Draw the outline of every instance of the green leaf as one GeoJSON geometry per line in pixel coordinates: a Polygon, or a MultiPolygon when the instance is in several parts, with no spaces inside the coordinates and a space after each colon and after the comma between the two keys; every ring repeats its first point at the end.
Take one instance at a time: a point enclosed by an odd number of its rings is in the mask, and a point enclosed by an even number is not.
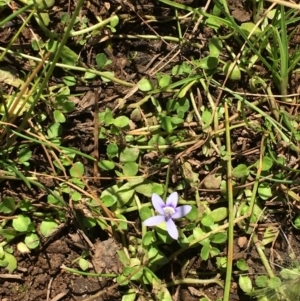
{"type": "Polygon", "coordinates": [[[116,203],[117,202],[117,198],[115,196],[111,195],[104,195],[101,199],[101,200],[106,207],[110,207],[116,203]]]}
{"type": "Polygon", "coordinates": [[[139,166],[137,163],[133,162],[126,162],[123,166],[123,174],[126,176],[135,176],[137,174],[139,166]]]}
{"type": "Polygon", "coordinates": [[[114,77],[114,72],[108,71],[103,71],[101,72],[102,76],[101,74],[101,79],[105,82],[109,82],[112,80],[109,78],[114,77]]]}
{"type": "MultiPolygon", "coordinates": [[[[296,215],[296,216],[293,223],[295,228],[298,229],[300,229],[300,215],[296,215]]],[[[0,204],[0,209],[1,207],[1,202],[0,204]]],[[[1,208],[0,210],[1,212],[1,208]]]]}
{"type": "MultiPolygon", "coordinates": [[[[193,235],[195,239],[197,239],[201,237],[206,234],[200,227],[197,227],[193,229],[193,235]]],[[[208,242],[210,241],[208,240],[207,240],[208,242]]]]}
{"type": "MultiPolygon", "coordinates": [[[[168,260],[165,254],[161,251],[157,249],[157,246],[153,247],[151,247],[148,253],[148,258],[151,259],[151,262],[157,264],[157,265],[161,264],[165,264],[169,261],[168,260]]],[[[171,242],[171,239],[170,240],[171,242]]]]}
{"type": "Polygon", "coordinates": [[[201,223],[203,226],[210,227],[214,224],[214,219],[209,215],[204,214],[204,215],[201,220],[201,223]]]}
{"type": "MultiPolygon", "coordinates": [[[[17,234],[16,230],[11,228],[9,229],[0,229],[0,234],[5,240],[9,241],[15,238],[17,234]]],[[[0,248],[1,250],[1,245],[0,248]]]]}
{"type": "Polygon", "coordinates": [[[259,288],[264,288],[268,286],[268,282],[269,280],[267,276],[265,275],[260,275],[255,278],[255,282],[256,286],[261,287],[259,288]]]}
{"type": "Polygon", "coordinates": [[[184,85],[180,90],[177,95],[178,98],[184,98],[188,92],[192,89],[192,87],[196,82],[197,84],[197,80],[193,80],[189,81],[185,84],[184,85]]]}
{"type": "Polygon", "coordinates": [[[82,198],[82,194],[80,192],[76,191],[72,191],[71,194],[71,200],[76,201],[80,201],[82,198]]]}
{"type": "Polygon", "coordinates": [[[136,297],[136,291],[134,289],[130,289],[125,292],[123,294],[121,301],[135,301],[136,297]]]}
{"type": "Polygon", "coordinates": [[[211,247],[210,250],[210,255],[211,257],[215,257],[219,255],[220,254],[220,250],[219,249],[215,247],[211,247]]]}
{"type": "Polygon", "coordinates": [[[262,32],[260,28],[254,23],[250,22],[245,22],[240,25],[240,28],[245,31],[247,35],[251,33],[253,35],[257,35],[261,33],[262,32]]]}
{"type": "Polygon", "coordinates": [[[76,80],[74,76],[67,76],[63,77],[63,82],[68,86],[75,86],[76,84],[76,80]]]}
{"type": "MultiPolygon", "coordinates": [[[[280,275],[283,279],[290,280],[295,280],[299,278],[299,266],[297,266],[294,268],[293,269],[292,266],[289,268],[282,268],[281,272],[280,270],[280,275]]],[[[298,262],[295,264],[298,265],[298,262]]]]}
{"type": "Polygon", "coordinates": [[[217,57],[213,56],[208,56],[199,60],[199,62],[197,62],[197,66],[202,69],[207,70],[209,70],[216,69],[218,65],[219,61],[217,57]]]}
{"type": "Polygon", "coordinates": [[[218,257],[216,258],[217,266],[221,269],[226,269],[227,265],[227,258],[225,257],[218,257]]]}
{"type": "MultiPolygon", "coordinates": [[[[271,158],[267,157],[263,157],[262,162],[262,171],[266,171],[270,170],[273,165],[273,160],[271,158]]],[[[259,165],[259,161],[258,161],[256,166],[258,167],[259,165]]]]}
{"type": "Polygon", "coordinates": [[[238,268],[242,271],[247,271],[248,269],[247,263],[245,259],[239,259],[236,264],[238,268]]]}
{"type": "MultiPolygon", "coordinates": [[[[104,116],[103,120],[106,126],[111,125],[113,121],[113,116],[111,110],[107,108],[104,114],[104,116]]],[[[99,121],[102,122],[101,118],[100,117],[99,121]]]]}
{"type": "Polygon", "coordinates": [[[198,215],[198,209],[194,206],[192,204],[191,208],[192,206],[192,210],[186,215],[186,218],[190,220],[191,221],[195,221],[197,219],[198,215]]]}
{"type": "Polygon", "coordinates": [[[63,123],[67,120],[66,119],[64,115],[61,111],[57,110],[54,110],[53,114],[55,122],[59,123],[63,123]]]}
{"type": "Polygon", "coordinates": [[[117,283],[121,286],[127,286],[129,282],[127,277],[123,276],[124,275],[119,275],[116,279],[117,283]]]}
{"type": "Polygon", "coordinates": [[[227,218],[228,214],[228,208],[226,207],[220,207],[215,209],[209,214],[213,219],[214,221],[215,222],[217,223],[227,218]]]}
{"type": "Polygon", "coordinates": [[[211,121],[212,119],[212,113],[208,110],[205,109],[202,114],[202,118],[204,123],[208,125],[211,121]]]}
{"type": "Polygon", "coordinates": [[[172,120],[170,116],[161,116],[160,121],[161,119],[161,125],[164,130],[168,133],[171,133],[175,128],[172,123],[172,120]]]}
{"type": "Polygon", "coordinates": [[[99,68],[101,69],[105,66],[107,62],[107,58],[105,54],[104,53],[100,53],[96,55],[96,62],[99,68]]]}
{"type": "Polygon", "coordinates": [[[104,196],[108,195],[113,196],[117,198],[118,208],[120,208],[127,204],[131,199],[134,193],[134,189],[128,183],[125,184],[121,186],[119,185],[114,185],[108,188],[103,191],[100,198],[102,199],[104,196]]]}
{"type": "Polygon", "coordinates": [[[185,74],[190,74],[192,72],[192,68],[191,65],[185,62],[180,65],[175,65],[172,69],[172,75],[175,76],[185,74]]]}
{"type": "Polygon", "coordinates": [[[62,50],[61,55],[62,63],[68,65],[75,66],[77,62],[79,57],[78,54],[77,54],[67,46],[64,46],[62,50]]]}
{"type": "Polygon", "coordinates": [[[81,162],[77,162],[75,163],[74,163],[72,167],[70,169],[70,173],[71,177],[78,178],[82,177],[84,173],[84,166],[81,162]]]}
{"type": "Polygon", "coordinates": [[[124,266],[128,266],[130,264],[130,260],[127,255],[123,250],[117,250],[118,257],[120,261],[124,266]]]}
{"type": "Polygon", "coordinates": [[[145,267],[144,266],[143,274],[142,283],[144,283],[146,285],[153,285],[153,274],[150,270],[145,267]]]}
{"type": "Polygon", "coordinates": [[[219,38],[215,36],[216,37],[212,37],[209,41],[209,51],[211,56],[213,56],[218,57],[222,50],[222,42],[219,38]]]}
{"type": "Polygon", "coordinates": [[[153,135],[153,137],[149,140],[148,144],[149,146],[153,146],[157,147],[159,145],[165,145],[166,143],[165,139],[162,136],[158,135],[153,135]]]}
{"type": "MultiPolygon", "coordinates": [[[[32,49],[35,51],[39,51],[40,47],[44,44],[39,42],[41,41],[39,41],[35,40],[37,39],[32,39],[31,44],[32,49]]],[[[2,0],[0,0],[0,6],[2,6],[1,4],[2,0]]]]}
{"type": "Polygon", "coordinates": [[[50,24],[50,18],[48,13],[46,12],[40,12],[38,16],[39,17],[39,21],[37,22],[43,22],[44,25],[47,26],[50,24]]]}
{"type": "MultiPolygon", "coordinates": [[[[6,252],[5,253],[4,257],[1,261],[0,259],[0,262],[4,262],[7,264],[5,264],[5,268],[11,273],[17,268],[17,262],[16,258],[12,255],[6,252]]],[[[0,264],[1,267],[1,263],[0,264]]]]}
{"type": "Polygon", "coordinates": [[[210,246],[210,244],[207,244],[203,245],[203,246],[201,250],[200,255],[200,256],[204,261],[208,260],[209,256],[210,246]]]}
{"type": "Polygon", "coordinates": [[[29,158],[30,160],[32,156],[32,151],[30,149],[26,148],[22,148],[18,153],[18,157],[19,163],[23,163],[28,162],[29,158]]]}
{"type": "Polygon", "coordinates": [[[219,29],[222,24],[218,19],[216,19],[214,15],[212,15],[208,17],[205,22],[205,25],[212,29],[217,30],[219,29]]]}
{"type": "Polygon", "coordinates": [[[215,234],[210,237],[210,240],[212,243],[219,244],[223,243],[227,241],[227,233],[225,232],[220,232],[216,234],[215,234]]]}
{"type": "Polygon", "coordinates": [[[16,208],[16,206],[14,198],[10,197],[5,197],[1,200],[0,205],[0,212],[4,213],[5,214],[10,214],[14,212],[16,208]]]}
{"type": "Polygon", "coordinates": [[[144,78],[142,79],[138,82],[138,87],[141,91],[146,92],[152,90],[153,88],[151,81],[147,79],[144,78]]]}
{"type": "Polygon", "coordinates": [[[139,210],[139,214],[142,221],[143,221],[152,216],[152,210],[148,207],[143,207],[139,210]]]}
{"type": "MultiPolygon", "coordinates": [[[[83,226],[87,228],[92,228],[96,226],[97,222],[100,226],[103,225],[102,222],[105,223],[105,222],[103,219],[100,224],[99,221],[100,223],[99,219],[96,220],[94,217],[90,216],[83,216],[81,221],[83,226]]],[[[103,228],[105,229],[108,227],[103,228]]]]}
{"type": "Polygon", "coordinates": [[[130,179],[129,181],[128,179],[128,184],[137,192],[147,197],[151,197],[153,193],[155,193],[159,195],[162,195],[164,191],[164,186],[165,185],[154,182],[153,182],[149,180],[142,180],[142,181],[135,179],[130,179]]]}
{"type": "Polygon", "coordinates": [[[244,164],[240,164],[232,170],[232,175],[237,178],[241,178],[245,177],[249,175],[249,171],[248,167],[244,164]]]}
{"type": "Polygon", "coordinates": [[[108,157],[112,158],[118,155],[119,149],[117,144],[115,143],[110,143],[107,147],[107,148],[106,152],[108,157]]]}
{"type": "MultiPolygon", "coordinates": [[[[94,79],[97,75],[95,73],[87,71],[87,72],[84,73],[84,77],[82,77],[86,80],[94,79]]],[[[108,81],[107,79],[106,81],[108,81]]]]}
{"type": "Polygon", "coordinates": [[[127,126],[128,126],[129,122],[129,118],[125,116],[121,116],[117,117],[116,119],[114,119],[112,123],[113,123],[116,127],[123,128],[127,126]]]}
{"type": "Polygon", "coordinates": [[[276,227],[272,226],[268,226],[264,233],[262,241],[262,245],[264,246],[275,241],[278,235],[278,229],[276,227]]]}
{"type": "Polygon", "coordinates": [[[159,86],[162,88],[164,88],[168,86],[171,82],[171,76],[169,74],[162,76],[159,80],[159,86]]]}
{"type": "Polygon", "coordinates": [[[105,170],[111,170],[115,168],[115,163],[113,161],[107,160],[102,160],[98,162],[98,167],[99,165],[100,169],[105,170]]]}
{"type": "Polygon", "coordinates": [[[118,224],[121,230],[126,230],[124,231],[128,230],[128,225],[127,220],[125,216],[120,214],[116,214],[116,218],[119,219],[120,219],[120,221],[118,221],[118,224]],[[125,222],[121,221],[122,220],[125,220],[123,221],[125,222]]]}
{"type": "Polygon", "coordinates": [[[41,222],[40,229],[41,232],[44,237],[48,237],[52,235],[52,233],[53,233],[57,230],[58,226],[58,224],[54,221],[56,220],[45,220],[41,222]]]}
{"type": "Polygon", "coordinates": [[[86,271],[89,267],[89,262],[85,259],[84,258],[80,258],[78,263],[80,267],[83,271],[86,271]]]}
{"type": "Polygon", "coordinates": [[[26,232],[28,229],[31,222],[30,218],[27,216],[22,215],[18,215],[16,219],[13,219],[12,224],[13,227],[16,231],[21,232],[26,232]]]}
{"type": "Polygon", "coordinates": [[[116,15],[115,15],[111,18],[110,22],[110,26],[114,28],[119,24],[119,17],[116,15]]]}
{"type": "Polygon", "coordinates": [[[120,162],[124,162],[122,163],[129,162],[135,162],[139,155],[139,149],[136,147],[126,147],[122,152],[121,150],[120,157],[120,162]]]}
{"type": "Polygon", "coordinates": [[[31,234],[27,234],[24,241],[26,245],[29,249],[34,249],[38,247],[40,243],[39,238],[35,233],[29,233],[31,234]]]}
{"type": "Polygon", "coordinates": [[[142,242],[144,246],[149,246],[156,241],[156,239],[154,233],[155,232],[149,231],[143,236],[142,242]]]}
{"type": "Polygon", "coordinates": [[[62,204],[60,200],[61,198],[58,192],[59,191],[54,191],[54,195],[50,194],[47,197],[47,201],[48,203],[53,205],[60,206],[65,205],[64,203],[62,204]],[[56,196],[58,197],[55,197],[56,196]]]}
{"type": "Polygon", "coordinates": [[[269,288],[276,289],[280,287],[281,285],[281,281],[279,277],[272,277],[269,281],[268,286],[269,288]]]}
{"type": "MultiPolygon", "coordinates": [[[[250,220],[251,223],[257,223],[258,221],[262,221],[264,218],[262,213],[263,211],[258,204],[255,203],[253,209],[252,214],[250,220]]],[[[247,206],[244,207],[247,208],[247,206]]]]}
{"type": "Polygon", "coordinates": [[[28,4],[34,4],[36,8],[36,9],[40,10],[44,10],[48,9],[54,5],[55,1],[53,0],[28,0],[27,3],[28,4]]]}
{"type": "Polygon", "coordinates": [[[60,136],[62,131],[61,125],[59,123],[55,123],[51,125],[50,126],[47,130],[47,134],[49,138],[49,139],[56,138],[60,136]]]}
{"type": "Polygon", "coordinates": [[[189,99],[185,98],[182,98],[176,101],[176,107],[175,105],[177,113],[182,112],[184,113],[189,111],[190,105],[189,99]]]}
{"type": "Polygon", "coordinates": [[[176,116],[172,116],[174,117],[171,117],[171,122],[175,125],[183,124],[184,120],[183,119],[176,116]]]}
{"type": "Polygon", "coordinates": [[[251,280],[249,276],[240,275],[239,280],[239,285],[242,290],[246,293],[250,293],[251,292],[253,288],[251,280]]]}
{"type": "Polygon", "coordinates": [[[223,70],[226,75],[230,74],[229,77],[230,79],[235,80],[240,80],[241,78],[241,72],[238,66],[236,65],[233,64],[235,63],[228,62],[223,66],[223,70]]]}
{"type": "Polygon", "coordinates": [[[267,200],[272,197],[272,192],[271,188],[268,183],[263,183],[259,184],[258,191],[258,195],[262,198],[260,199],[267,200]]]}

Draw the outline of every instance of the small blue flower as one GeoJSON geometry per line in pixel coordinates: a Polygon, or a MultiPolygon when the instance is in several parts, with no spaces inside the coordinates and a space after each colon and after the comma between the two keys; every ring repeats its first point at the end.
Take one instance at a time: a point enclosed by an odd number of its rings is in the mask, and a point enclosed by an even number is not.
{"type": "Polygon", "coordinates": [[[191,211],[192,207],[188,205],[185,205],[177,207],[178,199],[178,192],[174,192],[169,195],[165,203],[160,197],[160,196],[154,193],[152,196],[152,202],[153,206],[160,215],[154,216],[149,218],[144,221],[144,225],[149,226],[155,226],[166,221],[167,231],[172,238],[176,240],[178,239],[178,231],[173,219],[177,219],[182,217],[186,215],[191,211]]]}

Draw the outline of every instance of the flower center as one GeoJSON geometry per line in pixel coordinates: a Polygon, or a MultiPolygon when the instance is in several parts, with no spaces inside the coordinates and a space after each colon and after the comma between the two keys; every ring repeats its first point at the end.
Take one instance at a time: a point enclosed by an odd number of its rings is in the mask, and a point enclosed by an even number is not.
{"type": "Polygon", "coordinates": [[[175,213],[175,209],[173,207],[167,206],[163,208],[164,214],[165,212],[165,218],[167,219],[171,218],[171,216],[175,213]]]}

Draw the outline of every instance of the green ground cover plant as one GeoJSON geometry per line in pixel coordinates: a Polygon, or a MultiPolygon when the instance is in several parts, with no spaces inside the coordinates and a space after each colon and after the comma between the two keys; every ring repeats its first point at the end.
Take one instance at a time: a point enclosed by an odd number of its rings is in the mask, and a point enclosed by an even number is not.
{"type": "MultiPolygon", "coordinates": [[[[85,249],[67,265],[60,266],[62,271],[79,276],[109,279],[115,281],[109,288],[120,287],[122,301],[147,300],[177,300],[180,288],[191,288],[193,298],[202,301],[227,301],[240,294],[240,301],[255,297],[258,301],[297,300],[300,275],[295,258],[290,266],[281,268],[270,257],[283,230],[299,229],[298,205],[299,201],[299,122],[298,118],[299,94],[298,86],[300,53],[295,38],[299,31],[300,5],[278,1],[249,1],[251,15],[247,21],[238,18],[230,1],[208,1],[204,7],[168,0],[161,0],[151,5],[169,13],[155,15],[141,13],[139,4],[126,1],[108,3],[100,1],[101,11],[90,18],[86,1],[80,0],[70,4],[70,8],[53,15],[58,7],[56,1],[22,1],[15,7],[11,1],[0,1],[0,28],[9,28],[12,21],[18,24],[8,42],[0,44],[0,154],[1,183],[3,191],[0,198],[0,270],[13,275],[18,269],[19,257],[43,252],[45,246],[71,225],[93,242],[103,236],[112,238],[122,246],[116,251],[121,270],[97,272],[93,267],[94,248],[85,249]],[[169,47],[167,53],[158,47],[157,54],[146,58],[147,64],[134,72],[128,67],[142,60],[138,51],[127,50],[136,41],[157,42],[169,47]],[[15,47],[24,37],[25,28],[30,32],[29,48],[15,47]],[[90,92],[87,105],[83,104],[84,95],[79,86],[90,92]],[[134,27],[135,22],[142,22],[143,33],[134,27]],[[263,270],[255,273],[252,266],[263,266],[263,270]],[[258,256],[252,261],[250,249],[258,256]],[[197,34],[207,33],[202,41],[197,34]],[[20,71],[10,62],[17,62],[20,71]],[[214,294],[205,288],[214,288],[214,294]],[[280,209],[272,208],[274,202],[280,209]],[[278,222],[284,216],[284,223],[278,222]]],[[[83,299],[100,298],[105,292],[101,290],[83,299]]]]}

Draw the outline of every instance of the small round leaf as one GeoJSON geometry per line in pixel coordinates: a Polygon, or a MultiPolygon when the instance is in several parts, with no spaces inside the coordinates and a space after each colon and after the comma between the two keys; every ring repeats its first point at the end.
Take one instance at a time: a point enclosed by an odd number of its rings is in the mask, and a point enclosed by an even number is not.
{"type": "Polygon", "coordinates": [[[100,169],[105,170],[111,170],[115,168],[115,163],[112,161],[106,160],[102,160],[98,162],[98,167],[99,165],[100,169]]]}
{"type": "Polygon", "coordinates": [[[89,263],[86,259],[82,258],[80,258],[79,261],[79,265],[82,270],[85,271],[89,268],[89,263]]]}
{"type": "Polygon", "coordinates": [[[53,232],[55,232],[58,226],[58,224],[53,220],[43,220],[40,226],[40,230],[42,234],[44,237],[48,237],[52,235],[53,232]]]}
{"type": "Polygon", "coordinates": [[[201,220],[201,224],[204,226],[209,227],[213,225],[214,224],[214,220],[212,216],[208,215],[205,215],[201,220]]]}
{"type": "Polygon", "coordinates": [[[117,144],[113,143],[110,143],[107,147],[107,148],[106,152],[108,157],[112,158],[118,155],[119,148],[118,148],[117,144]]]}
{"type": "Polygon", "coordinates": [[[141,79],[138,83],[138,88],[142,91],[146,92],[152,90],[153,88],[151,81],[148,81],[150,80],[143,78],[145,79],[141,79]]]}
{"type": "Polygon", "coordinates": [[[30,249],[34,249],[38,247],[40,242],[39,239],[39,238],[36,234],[32,233],[27,235],[26,235],[25,239],[24,243],[25,241],[26,246],[30,249]]]}
{"type": "Polygon", "coordinates": [[[240,275],[239,280],[239,285],[242,290],[247,293],[251,292],[252,290],[253,289],[251,280],[249,276],[240,275]]]}
{"type": "Polygon", "coordinates": [[[17,231],[22,232],[26,232],[28,230],[29,226],[31,223],[31,221],[29,217],[22,215],[18,215],[18,217],[12,221],[13,228],[17,231]]]}
{"type": "Polygon", "coordinates": [[[84,172],[84,167],[82,163],[81,162],[77,162],[71,167],[70,172],[70,174],[71,176],[77,178],[75,177],[79,178],[83,176],[84,172]]]}
{"type": "Polygon", "coordinates": [[[241,178],[245,177],[249,175],[249,171],[247,166],[244,164],[240,164],[234,168],[232,172],[233,176],[237,178],[241,178]]]}

